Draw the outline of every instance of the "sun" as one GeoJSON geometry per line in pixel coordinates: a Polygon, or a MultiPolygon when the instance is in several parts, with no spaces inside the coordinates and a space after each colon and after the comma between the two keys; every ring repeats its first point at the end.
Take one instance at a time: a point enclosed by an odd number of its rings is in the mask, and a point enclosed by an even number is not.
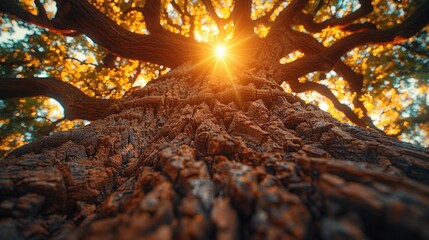
{"type": "Polygon", "coordinates": [[[215,47],[215,55],[219,58],[224,58],[226,54],[226,47],[222,45],[219,45],[215,47]]]}

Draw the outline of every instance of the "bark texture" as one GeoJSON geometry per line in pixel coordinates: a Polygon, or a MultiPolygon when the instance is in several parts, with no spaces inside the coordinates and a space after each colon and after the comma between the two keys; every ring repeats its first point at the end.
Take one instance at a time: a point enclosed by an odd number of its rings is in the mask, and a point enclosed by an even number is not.
{"type": "Polygon", "coordinates": [[[111,107],[109,116],[80,129],[56,133],[16,150],[0,163],[0,239],[7,239],[287,239],[429,239],[429,233],[429,158],[428,151],[384,136],[377,131],[342,124],[324,112],[283,91],[265,79],[238,73],[234,79],[218,76],[196,75],[190,66],[183,66],[137,90],[111,107]]]}

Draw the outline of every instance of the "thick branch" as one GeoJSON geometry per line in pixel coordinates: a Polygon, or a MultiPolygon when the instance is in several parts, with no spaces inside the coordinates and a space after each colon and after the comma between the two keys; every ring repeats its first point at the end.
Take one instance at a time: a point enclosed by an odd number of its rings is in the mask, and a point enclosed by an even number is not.
{"type": "Polygon", "coordinates": [[[280,66],[281,70],[278,73],[277,81],[280,83],[285,80],[293,80],[308,73],[316,71],[330,71],[335,65],[339,58],[352,49],[359,46],[367,44],[395,43],[399,43],[404,41],[415,34],[421,29],[426,26],[429,21],[429,15],[426,13],[429,12],[429,2],[428,2],[401,24],[393,28],[386,30],[368,30],[350,35],[340,40],[330,47],[315,55],[308,55],[293,62],[280,66]]]}
{"type": "Polygon", "coordinates": [[[251,20],[252,0],[235,0],[234,4],[234,8],[231,14],[231,16],[234,21],[235,27],[241,30],[245,28],[248,28],[253,25],[252,21],[251,20]]]}
{"type": "Polygon", "coordinates": [[[360,0],[359,2],[361,6],[357,11],[351,13],[344,17],[340,18],[333,17],[321,23],[317,23],[313,21],[314,15],[301,12],[298,15],[295,19],[295,24],[301,24],[305,27],[307,31],[312,32],[319,32],[328,27],[337,26],[344,28],[348,26],[354,22],[354,21],[367,15],[373,11],[373,7],[370,0],[360,0]]]}
{"type": "Polygon", "coordinates": [[[102,63],[103,61],[103,66],[109,68],[114,68],[115,66],[115,61],[117,58],[117,56],[111,53],[107,53],[105,57],[103,58],[102,63]]]}
{"type": "MultiPolygon", "coordinates": [[[[323,44],[319,43],[316,39],[311,36],[307,34],[294,31],[290,31],[287,35],[293,36],[292,38],[294,45],[298,47],[299,50],[308,55],[311,54],[311,55],[320,53],[327,49],[323,44]]],[[[363,86],[363,76],[354,72],[352,69],[341,61],[337,61],[333,66],[333,70],[340,74],[349,84],[353,92],[360,92],[363,86]]]]}
{"type": "Polygon", "coordinates": [[[161,5],[160,0],[147,0],[143,9],[142,13],[143,13],[147,29],[150,33],[158,32],[163,30],[160,24],[160,11],[161,5]]]}
{"type": "MultiPolygon", "coordinates": [[[[355,47],[371,43],[397,43],[403,41],[417,33],[421,29],[429,22],[429,17],[426,15],[429,10],[429,3],[427,3],[418,10],[405,21],[392,29],[384,30],[368,30],[351,35],[340,40],[331,47],[327,48],[322,47],[319,43],[309,41],[297,33],[298,39],[304,39],[306,43],[300,45],[304,52],[314,53],[316,50],[321,52],[317,54],[308,55],[291,63],[284,65],[276,78],[279,83],[286,79],[294,91],[298,91],[311,90],[319,92],[333,101],[335,107],[344,113],[353,122],[359,125],[375,127],[370,120],[362,103],[357,100],[354,103],[364,111],[364,118],[360,120],[347,106],[340,104],[334,95],[325,86],[315,83],[310,82],[302,84],[297,81],[297,78],[313,71],[321,71],[325,72],[331,70],[335,65],[336,70],[353,77],[357,76],[346,66],[337,62],[339,58],[347,52],[355,47]]],[[[359,94],[362,83],[362,79],[355,78],[355,81],[348,80],[352,88],[359,94]]]]}
{"type": "Polygon", "coordinates": [[[175,67],[180,65],[187,61],[195,59],[203,58],[202,54],[207,54],[207,51],[203,51],[204,45],[186,37],[166,31],[156,31],[148,35],[137,34],[126,30],[122,28],[106,16],[84,0],[65,1],[66,6],[63,7],[62,22],[85,34],[95,42],[119,56],[131,59],[146,61],[170,67],[175,67]]]}
{"type": "Polygon", "coordinates": [[[313,91],[317,92],[326,97],[331,101],[336,109],[344,113],[347,118],[352,122],[357,125],[364,127],[369,126],[376,129],[372,122],[369,118],[361,119],[356,115],[350,107],[346,105],[341,103],[331,91],[329,88],[321,84],[313,82],[309,82],[301,83],[296,80],[292,81],[288,81],[289,85],[293,91],[298,93],[308,91],[313,91]]]}
{"type": "Polygon", "coordinates": [[[6,68],[15,67],[29,63],[29,61],[19,60],[11,60],[13,61],[1,62],[0,61],[0,66],[2,66],[6,68]]]}
{"type": "MultiPolygon", "coordinates": [[[[150,62],[169,67],[176,67],[188,61],[197,61],[208,56],[207,46],[192,39],[167,31],[156,31],[148,35],[144,35],[131,32],[121,27],[90,4],[84,0],[58,0],[57,3],[58,10],[55,18],[52,22],[54,23],[54,27],[60,26],[69,30],[77,31],[86,35],[95,42],[104,47],[116,55],[126,58],[150,62]]],[[[13,16],[17,15],[3,9],[9,4],[2,4],[0,10],[13,16]]],[[[147,12],[151,11],[155,11],[156,7],[149,4],[145,6],[147,12]]],[[[29,19],[17,16],[24,20],[29,19]]],[[[34,23],[34,21],[29,22],[34,23]]]]}
{"type": "MultiPolygon", "coordinates": [[[[353,103],[356,108],[361,108],[363,115],[363,121],[372,125],[372,121],[367,114],[367,110],[363,104],[359,99],[361,95],[361,90],[363,86],[363,76],[355,72],[348,66],[339,60],[334,64],[333,69],[343,77],[348,83],[352,91],[356,93],[353,103]]],[[[309,35],[299,32],[291,31],[289,35],[292,36],[293,41],[297,48],[306,54],[312,55],[323,51],[327,48],[324,46],[315,39],[309,35]]],[[[334,97],[331,93],[330,96],[326,96],[334,102],[331,98],[334,97]]],[[[338,102],[336,106],[338,110],[340,110],[337,106],[341,106],[338,102]]],[[[323,91],[326,93],[330,93],[331,92],[323,91]]]]}
{"type": "Polygon", "coordinates": [[[395,44],[403,42],[414,35],[423,28],[429,23],[429,1],[428,1],[422,6],[413,14],[402,23],[393,28],[385,30],[376,30],[372,29],[350,35],[340,40],[331,46],[326,52],[326,56],[330,59],[337,59],[339,58],[352,49],[356,47],[368,44],[393,43],[395,44]]]}
{"type": "Polygon", "coordinates": [[[55,26],[54,22],[48,19],[45,11],[43,7],[38,0],[35,5],[38,7],[39,13],[37,16],[30,13],[24,10],[18,5],[16,1],[10,0],[2,0],[2,2],[0,5],[0,13],[7,14],[15,18],[17,18],[32,24],[48,29],[52,32],[60,34],[72,34],[76,32],[75,30],[67,28],[63,26],[58,26],[60,25],[55,26]]]}
{"type": "Polygon", "coordinates": [[[94,120],[102,118],[106,116],[106,109],[115,101],[110,99],[99,99],[90,97],[86,95],[77,88],[67,83],[61,81],[55,78],[0,78],[0,99],[17,98],[39,96],[45,96],[53,98],[59,102],[63,106],[65,118],[70,120],[77,119],[94,120]]]}

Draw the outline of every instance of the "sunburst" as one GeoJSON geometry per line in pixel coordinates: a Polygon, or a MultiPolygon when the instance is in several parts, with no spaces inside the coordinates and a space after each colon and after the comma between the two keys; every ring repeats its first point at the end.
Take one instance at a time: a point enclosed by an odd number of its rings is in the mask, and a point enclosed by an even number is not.
{"type": "Polygon", "coordinates": [[[215,47],[215,54],[217,58],[224,58],[226,56],[227,52],[227,50],[225,46],[223,45],[219,45],[215,47]]]}

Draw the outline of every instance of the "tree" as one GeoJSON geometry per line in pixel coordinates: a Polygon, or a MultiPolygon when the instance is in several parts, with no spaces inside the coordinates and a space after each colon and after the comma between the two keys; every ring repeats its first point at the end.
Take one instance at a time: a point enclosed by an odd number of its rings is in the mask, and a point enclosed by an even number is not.
{"type": "MultiPolygon", "coordinates": [[[[65,118],[95,120],[90,124],[77,129],[53,133],[15,150],[0,162],[0,216],[0,233],[3,238],[85,238],[222,239],[349,238],[428,239],[429,193],[428,183],[429,153],[427,149],[398,141],[377,130],[369,114],[370,91],[383,91],[387,98],[399,93],[386,91],[387,87],[395,87],[397,83],[362,77],[383,73],[389,66],[363,67],[369,63],[389,59],[392,54],[376,59],[369,56],[388,52],[398,54],[397,44],[415,54],[426,51],[414,45],[424,42],[428,20],[429,2],[329,1],[193,1],[97,2],[57,0],[55,16],[48,10],[51,2],[34,1],[34,5],[5,0],[0,7],[8,22],[11,17],[46,28],[29,41],[36,47],[23,46],[30,52],[8,52],[12,56],[2,61],[4,76],[0,81],[0,98],[29,97],[43,95],[57,99],[64,108],[65,118]],[[280,86],[284,81],[293,92],[315,91],[329,99],[333,106],[357,126],[342,123],[313,104],[308,104],[280,86]],[[141,89],[129,88],[143,70],[157,77],[141,89]],[[68,46],[86,46],[79,49],[88,59],[65,54],[68,46]],[[125,96],[117,100],[104,98],[116,89],[125,96]],[[363,68],[349,67],[360,59],[363,68]],[[390,14],[397,6],[402,12],[390,14]],[[217,34],[203,33],[214,28],[217,34]],[[368,49],[380,44],[386,47],[368,49]],[[220,57],[226,50],[227,57],[220,57]]],[[[427,126],[427,113],[422,102],[412,109],[414,122],[427,126]]],[[[409,75],[425,73],[426,60],[422,56],[415,71],[398,59],[402,71],[409,75]]],[[[420,82],[412,88],[423,91],[427,86],[420,82]]]]}

